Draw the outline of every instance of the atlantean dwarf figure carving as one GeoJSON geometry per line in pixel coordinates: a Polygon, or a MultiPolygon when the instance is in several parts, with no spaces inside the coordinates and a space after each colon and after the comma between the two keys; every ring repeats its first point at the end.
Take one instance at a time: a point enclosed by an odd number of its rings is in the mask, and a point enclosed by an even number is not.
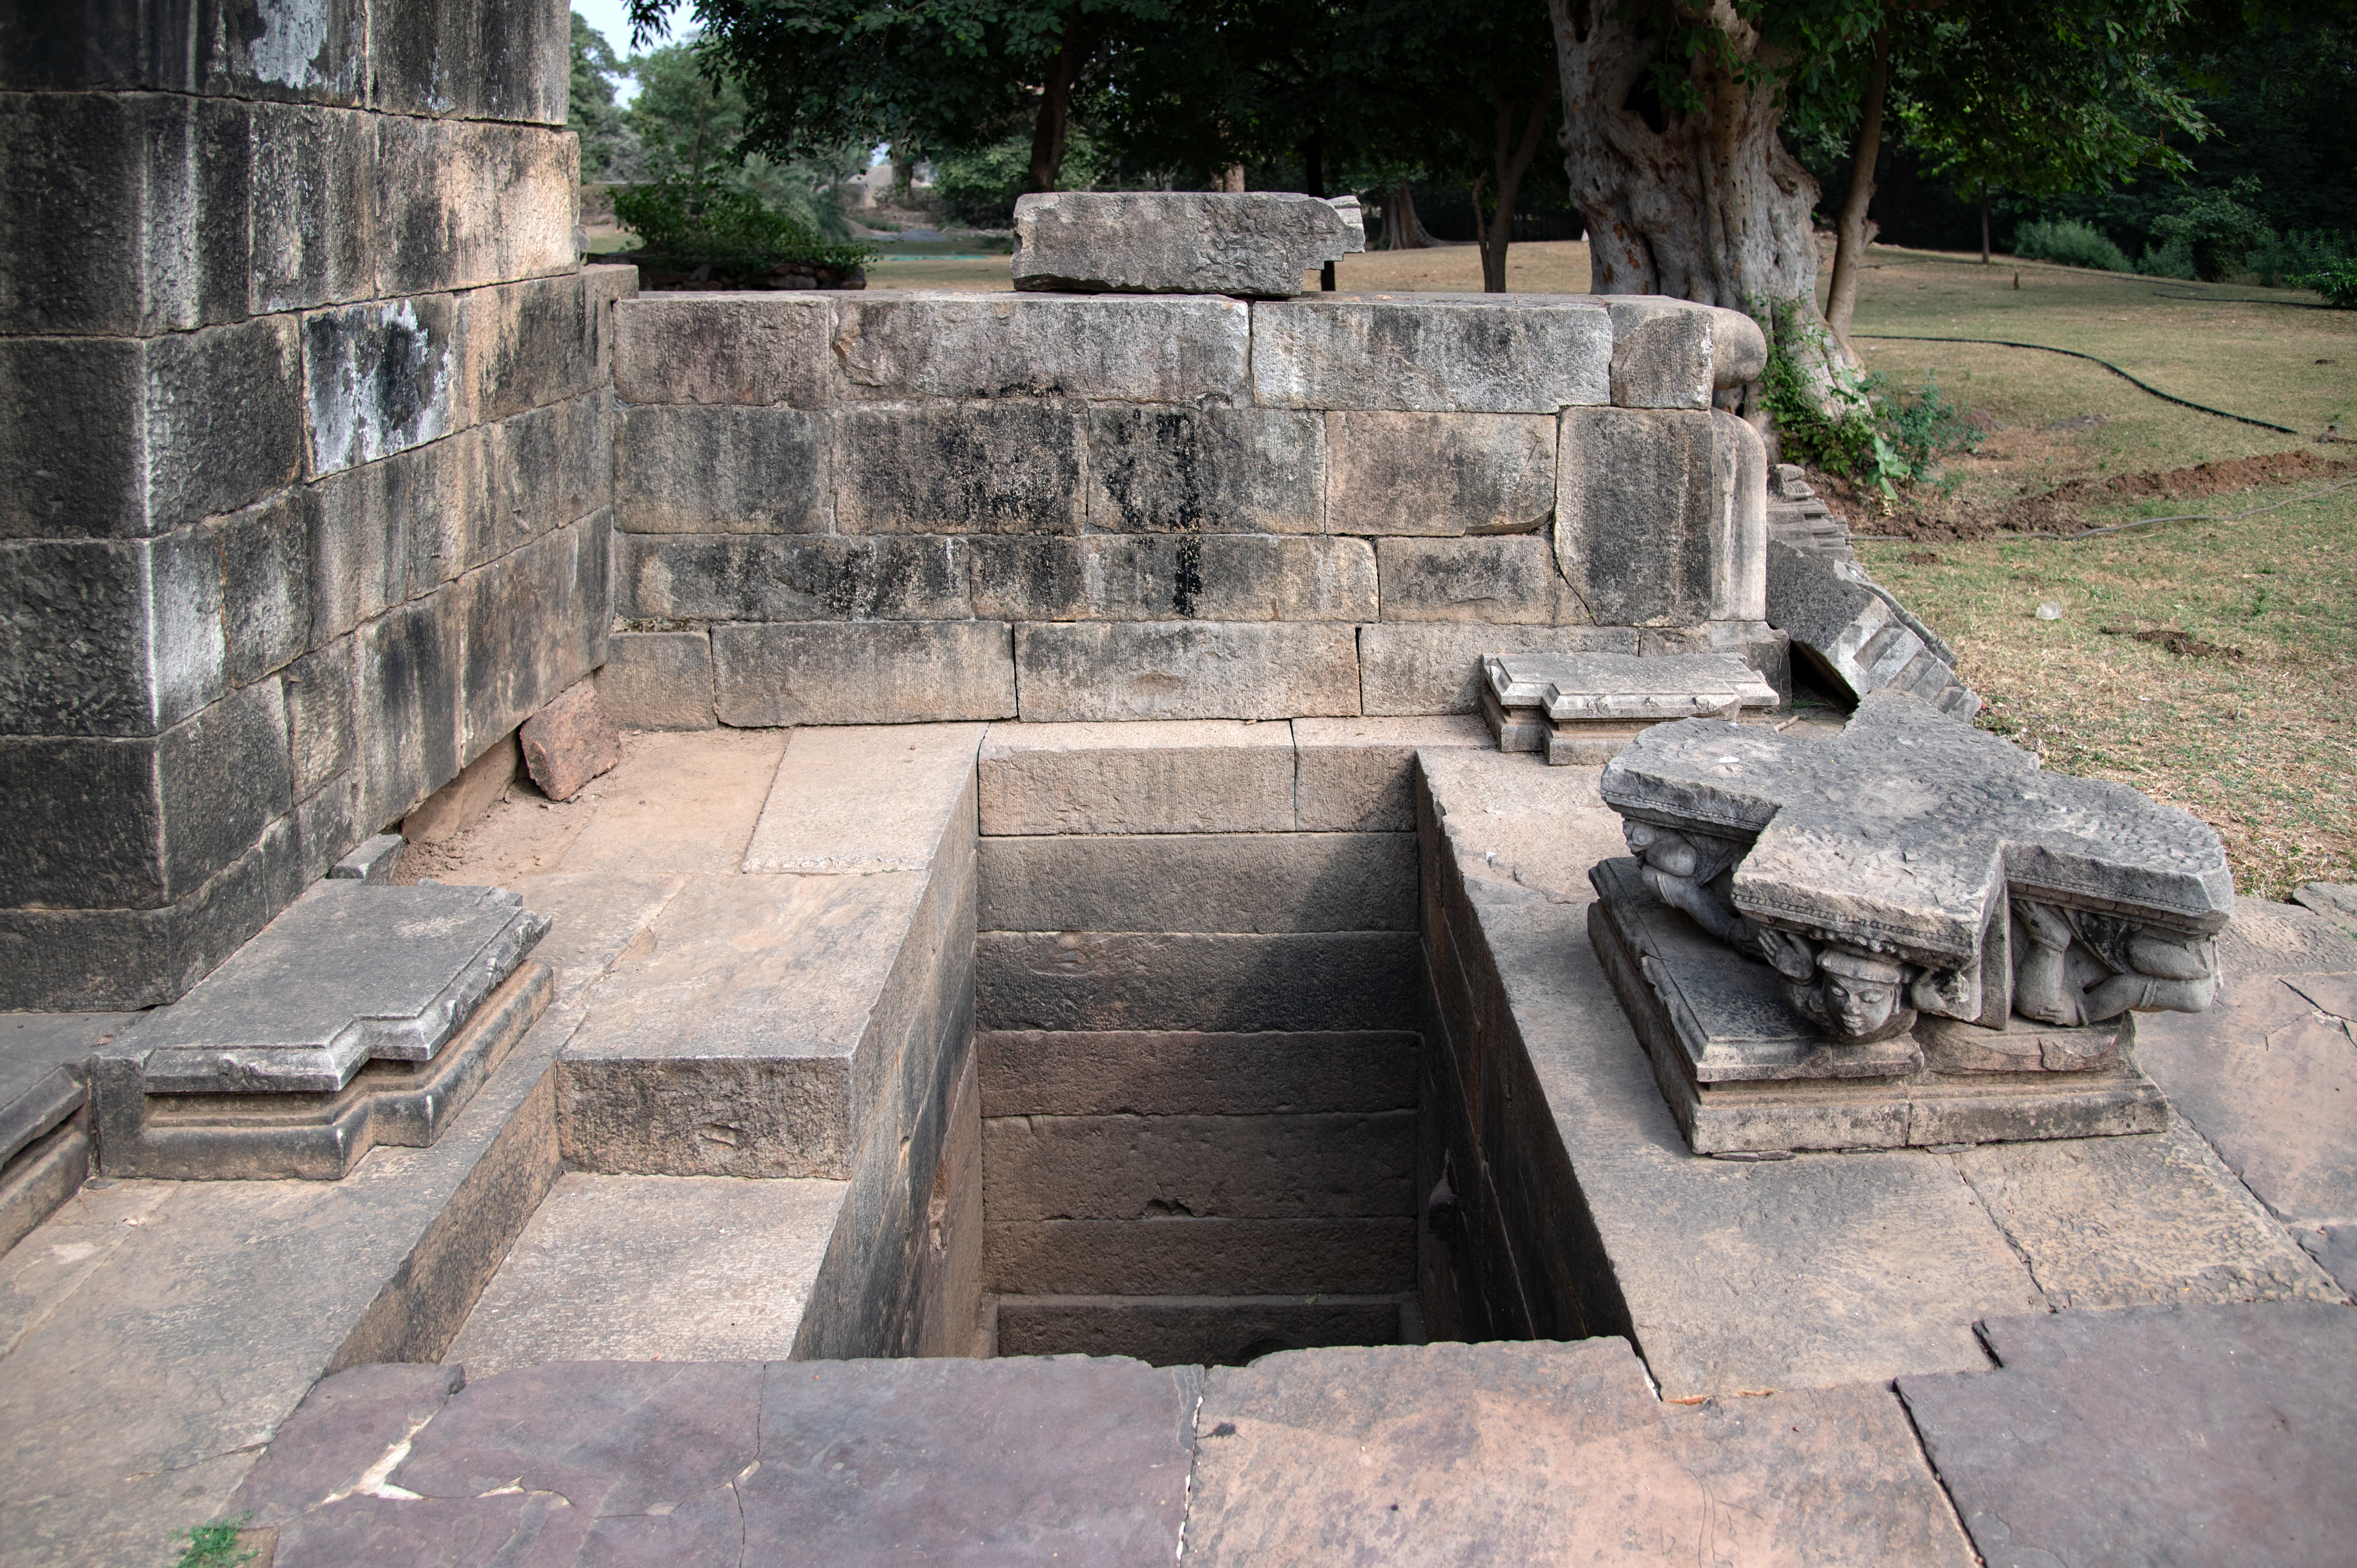
{"type": "Polygon", "coordinates": [[[2132,1062],[2134,1012],[2201,1012],[2218,994],[2216,934],[2233,912],[2232,881],[2216,833],[2193,818],[2117,784],[2047,774],[2029,754],[1910,696],[1878,693],[1830,738],[1698,718],[1647,729],[1602,772],[1603,800],[1621,815],[1631,860],[1607,860],[1591,874],[1600,894],[1590,932],[1696,1148],[1714,1099],[1726,1108],[1725,1147],[1861,1146],[2151,1130],[2166,1107],[2132,1062]],[[1786,1114],[1821,1079],[1823,1104],[1786,1114]],[[1889,1105],[1874,1103],[1875,1079],[1889,1086],[1889,1105]]]}

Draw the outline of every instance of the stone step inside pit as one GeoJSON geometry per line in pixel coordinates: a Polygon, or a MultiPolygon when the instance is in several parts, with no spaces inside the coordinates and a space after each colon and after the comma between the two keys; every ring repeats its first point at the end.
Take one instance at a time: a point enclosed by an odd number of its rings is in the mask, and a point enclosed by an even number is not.
{"type": "Polygon", "coordinates": [[[1772,538],[1765,542],[1767,623],[1790,639],[1794,659],[1852,701],[1886,690],[1917,697],[1947,714],[1968,719],[1980,711],[1981,698],[1958,680],[1954,650],[1845,553],[1772,538]]]}
{"type": "Polygon", "coordinates": [[[1236,1362],[1309,1344],[1413,1344],[1424,1337],[1416,1270],[1422,1176],[1416,855],[1408,784],[1418,745],[1483,746],[1477,722],[1444,718],[994,725],[981,753],[980,914],[976,964],[977,1051],[982,1078],[985,1265],[999,1354],[1118,1353],[1158,1362],[1236,1362]]]}
{"type": "Polygon", "coordinates": [[[1746,660],[1735,654],[1666,654],[1650,658],[1605,653],[1536,651],[1482,657],[1482,714],[1501,751],[1539,751],[1550,764],[1598,766],[1609,761],[1640,733],[1652,725],[1696,716],[1762,719],[1782,701],[1776,687],[1746,660]]]}
{"type": "Polygon", "coordinates": [[[91,1174],[91,1144],[87,1102],[88,1061],[93,1051],[139,1015],[135,1014],[0,1014],[0,1252],[7,1250],[66,1201],[91,1174]]]}

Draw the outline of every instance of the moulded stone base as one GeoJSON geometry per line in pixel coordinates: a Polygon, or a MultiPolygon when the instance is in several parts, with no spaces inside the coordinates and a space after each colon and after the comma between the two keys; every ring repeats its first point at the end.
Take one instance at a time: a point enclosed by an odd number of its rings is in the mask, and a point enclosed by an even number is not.
{"type": "Polygon", "coordinates": [[[2117,1065],[2081,1073],[1970,1071],[1949,1076],[1928,1069],[1892,1077],[1697,1082],[1669,1005],[1644,975],[1636,948],[1623,935],[1613,910],[1613,879],[1603,878],[1588,917],[1589,937],[1620,1004],[1651,1059],[1656,1082],[1690,1147],[1699,1155],[1770,1154],[1792,1151],[1889,1148],[2115,1135],[2161,1131],[2169,1121],[2166,1099],[2123,1047],[2117,1065]]]}
{"type": "Polygon", "coordinates": [[[285,1178],[339,1181],[372,1146],[430,1147],[547,1007],[555,985],[548,966],[529,959],[481,1003],[460,1033],[426,1063],[371,1062],[341,1090],[334,1093],[142,1094],[134,1063],[117,1059],[94,1063],[101,1167],[107,1176],[182,1180],[285,1178]]]}

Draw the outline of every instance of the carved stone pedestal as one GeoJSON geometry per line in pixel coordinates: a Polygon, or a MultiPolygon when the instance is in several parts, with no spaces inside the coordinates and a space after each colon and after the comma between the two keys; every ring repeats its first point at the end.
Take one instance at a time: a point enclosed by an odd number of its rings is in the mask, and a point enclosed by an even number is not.
{"type": "Polygon", "coordinates": [[[1921,1016],[1912,1031],[1853,1045],[1815,1030],[1792,1011],[1777,970],[1732,950],[1645,887],[1635,859],[1604,861],[1590,873],[1600,899],[1589,911],[1590,937],[1683,1133],[1698,1155],[1882,1148],[2090,1136],[2158,1131],[2168,1123],[2166,1100],[2134,1063],[2132,1015],[2088,1028],[2055,1029],[2015,1019],[2016,1028],[1999,1030],[1921,1016]],[[2063,1058],[2112,1061],[2110,1066],[2045,1071],[2041,1045],[2063,1058]],[[2009,1055],[2027,1070],[1988,1070],[1985,1061],[2009,1055]],[[1984,1042],[1976,1058],[1962,1048],[1965,1037],[1984,1042]]]}
{"type": "Polygon", "coordinates": [[[1702,653],[1644,657],[1622,654],[1541,652],[1483,658],[1481,693],[1484,717],[1503,751],[1539,751],[1553,765],[1597,766],[1609,761],[1648,728],[1663,723],[1702,715],[1734,720],[1746,709],[1770,709],[1780,701],[1775,687],[1736,653],[1702,653]]]}
{"type": "Polygon", "coordinates": [[[92,1058],[90,1090],[99,1168],[107,1176],[177,1179],[340,1179],[372,1146],[430,1146],[549,1004],[552,972],[526,956],[549,926],[504,888],[386,885],[336,878],[317,885],[184,998],[137,1021],[92,1058]]]}

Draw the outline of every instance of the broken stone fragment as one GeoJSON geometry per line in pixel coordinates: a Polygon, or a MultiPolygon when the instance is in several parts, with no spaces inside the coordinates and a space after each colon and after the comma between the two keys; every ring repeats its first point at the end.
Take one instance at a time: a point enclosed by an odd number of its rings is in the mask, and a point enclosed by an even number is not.
{"type": "Polygon", "coordinates": [[[524,763],[533,779],[552,800],[567,800],[589,781],[620,762],[619,731],[598,701],[594,685],[587,680],[569,688],[522,726],[521,738],[524,763]]]}
{"type": "Polygon", "coordinates": [[[1033,292],[1214,293],[1253,297],[1286,297],[1300,292],[1303,272],[1365,248],[1358,207],[1291,193],[1055,192],[1023,196],[1015,205],[1014,287],[1033,292]]]}

